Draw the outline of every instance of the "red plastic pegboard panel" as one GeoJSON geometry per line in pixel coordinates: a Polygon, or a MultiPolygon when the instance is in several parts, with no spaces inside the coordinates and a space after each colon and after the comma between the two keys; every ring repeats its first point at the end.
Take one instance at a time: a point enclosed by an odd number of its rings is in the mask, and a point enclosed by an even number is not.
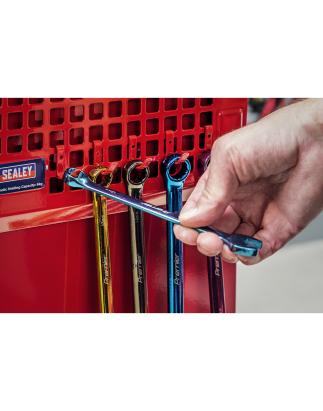
{"type": "MultiPolygon", "coordinates": [[[[105,98],[0,98],[0,164],[44,157],[46,166],[45,179],[45,187],[38,190],[0,195],[0,232],[38,226],[55,222],[69,221],[92,216],[91,196],[89,192],[67,186],[57,177],[66,167],[84,167],[87,171],[99,161],[105,166],[117,162],[112,188],[118,191],[126,192],[121,176],[122,167],[134,156],[142,160],[152,158],[150,165],[150,179],[145,183],[144,199],[161,204],[165,202],[164,184],[160,172],[160,163],[169,152],[183,153],[188,152],[192,171],[185,184],[184,199],[195,185],[198,179],[197,160],[201,152],[210,146],[209,138],[213,140],[245,123],[247,111],[247,99],[187,98],[105,98]]],[[[109,202],[109,213],[126,211],[126,207],[109,202]]]]}
{"type": "MultiPolygon", "coordinates": [[[[183,196],[184,201],[198,180],[197,163],[198,156],[217,138],[245,124],[248,99],[178,98],[86,99],[57,98],[0,98],[0,164],[22,161],[44,157],[46,166],[44,188],[33,191],[0,195],[0,225],[2,274],[0,278],[0,312],[97,312],[99,308],[97,286],[95,244],[93,220],[89,219],[93,215],[91,194],[83,190],[70,189],[56,175],[69,166],[89,169],[99,162],[108,167],[116,167],[112,188],[125,193],[125,188],[121,178],[121,168],[132,158],[153,159],[150,164],[150,178],[145,184],[144,199],[160,204],[165,204],[164,184],[160,172],[160,163],[169,152],[188,153],[193,170],[185,184],[183,196]],[[16,250],[20,250],[19,259],[16,250]]],[[[127,214],[121,212],[128,208],[110,200],[108,210],[111,215],[108,222],[111,252],[112,284],[116,312],[133,312],[129,227],[127,214]]],[[[145,226],[149,312],[166,312],[167,302],[166,222],[145,214],[145,226]]],[[[185,288],[185,312],[209,312],[206,259],[196,248],[184,245],[185,288]]],[[[224,264],[224,276],[227,312],[235,312],[235,265],[224,264]]]]}

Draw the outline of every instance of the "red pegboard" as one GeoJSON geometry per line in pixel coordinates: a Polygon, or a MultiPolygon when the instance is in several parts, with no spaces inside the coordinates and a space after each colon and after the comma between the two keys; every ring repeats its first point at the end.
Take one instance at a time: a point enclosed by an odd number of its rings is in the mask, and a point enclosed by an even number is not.
{"type": "MultiPolygon", "coordinates": [[[[133,98],[129,99],[61,98],[0,98],[0,164],[45,157],[45,187],[38,190],[0,195],[0,250],[2,264],[0,290],[0,311],[31,311],[82,311],[97,311],[97,296],[94,291],[96,278],[94,240],[89,227],[93,227],[91,194],[84,190],[75,190],[65,184],[56,176],[67,167],[84,167],[88,171],[97,161],[108,167],[113,162],[118,162],[111,188],[125,193],[125,188],[121,176],[122,167],[133,157],[141,159],[152,158],[150,165],[150,178],[145,184],[144,199],[157,204],[165,204],[164,184],[160,172],[160,163],[169,152],[181,153],[188,152],[192,170],[184,187],[183,199],[186,199],[198,180],[197,161],[200,154],[217,138],[245,124],[247,111],[247,99],[183,98],[133,98]],[[19,244],[19,259],[15,259],[8,244],[19,244]],[[48,298],[47,294],[53,285],[56,297],[48,298]],[[70,250],[78,259],[73,260],[66,250],[70,250]],[[46,264],[50,264],[48,276],[45,271],[46,264]],[[61,223],[54,229],[53,223],[61,223]]],[[[123,312],[132,311],[132,301],[128,223],[127,215],[118,213],[127,211],[127,207],[109,200],[108,213],[117,215],[109,217],[109,230],[113,253],[112,260],[113,288],[116,311],[123,312]]],[[[146,246],[150,249],[147,259],[150,312],[164,312],[166,305],[166,274],[165,223],[146,215],[146,246]],[[150,228],[160,233],[159,247],[154,251],[150,228]]],[[[185,253],[185,296],[186,312],[208,312],[208,306],[206,259],[190,247],[184,247],[185,253]]],[[[229,311],[234,311],[235,267],[226,265],[225,271],[226,293],[229,311]]]]}
{"type": "MultiPolygon", "coordinates": [[[[164,193],[164,185],[160,172],[160,164],[166,155],[166,151],[179,153],[188,152],[192,168],[192,172],[184,185],[186,189],[194,187],[199,177],[196,166],[198,156],[206,147],[209,140],[205,143],[205,126],[212,127],[212,142],[220,136],[241,126],[246,119],[247,99],[177,98],[106,99],[46,98],[2,98],[0,105],[0,164],[43,157],[46,163],[45,188],[33,191],[0,195],[0,203],[1,217],[11,217],[0,222],[0,232],[31,226],[46,224],[47,218],[50,224],[55,220],[66,221],[91,216],[91,196],[89,192],[68,187],[57,176],[57,152],[62,153],[63,159],[63,170],[68,167],[94,166],[94,141],[102,142],[101,158],[103,165],[107,166],[112,162],[118,162],[111,188],[125,193],[125,188],[121,178],[122,167],[131,159],[131,148],[129,154],[129,139],[132,135],[136,143],[136,157],[142,160],[151,156],[154,160],[150,165],[150,177],[145,186],[144,195],[147,199],[164,193]],[[173,140],[173,150],[169,148],[169,138],[173,140]],[[48,215],[49,210],[58,211],[48,215]]],[[[123,206],[118,207],[110,203],[110,212],[126,210],[123,206]]]]}

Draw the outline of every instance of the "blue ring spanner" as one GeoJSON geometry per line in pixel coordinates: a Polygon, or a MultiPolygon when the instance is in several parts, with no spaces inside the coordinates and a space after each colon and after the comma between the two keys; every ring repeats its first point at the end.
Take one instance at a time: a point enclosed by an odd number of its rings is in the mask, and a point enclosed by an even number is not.
{"type": "MultiPolygon", "coordinates": [[[[184,298],[183,285],[184,281],[183,274],[183,243],[176,238],[173,232],[173,222],[167,222],[167,261],[168,283],[168,313],[184,313],[184,298]]],[[[176,213],[180,213],[182,206],[182,194],[184,183],[190,172],[191,168],[189,160],[184,161],[180,170],[177,174],[173,175],[170,174],[170,169],[179,159],[182,156],[178,154],[172,154],[165,158],[161,164],[161,171],[164,181],[166,189],[166,204],[167,210],[176,213]]]]}

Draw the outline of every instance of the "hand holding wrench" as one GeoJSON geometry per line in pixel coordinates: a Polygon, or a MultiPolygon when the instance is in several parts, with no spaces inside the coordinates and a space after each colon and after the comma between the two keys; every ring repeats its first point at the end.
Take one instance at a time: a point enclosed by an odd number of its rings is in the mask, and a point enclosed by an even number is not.
{"type": "MultiPolygon", "coordinates": [[[[144,234],[144,217],[142,211],[129,206],[129,222],[130,226],[131,248],[132,269],[133,283],[134,309],[135,313],[148,313],[148,299],[147,290],[146,267],[145,245],[144,234]]],[[[132,181],[131,174],[137,166],[141,165],[143,161],[135,160],[125,164],[123,171],[123,177],[127,190],[129,196],[141,200],[145,181],[149,178],[149,168],[147,167],[142,170],[140,176],[132,181]]]]}
{"type": "MultiPolygon", "coordinates": [[[[167,222],[167,251],[168,285],[168,312],[173,313],[184,313],[183,272],[183,243],[176,238],[173,232],[173,222],[167,222]]],[[[166,189],[166,206],[168,211],[179,213],[182,208],[182,194],[184,183],[189,174],[191,169],[190,162],[187,160],[183,163],[181,169],[177,174],[173,175],[170,174],[171,166],[175,164],[181,156],[178,154],[172,154],[165,158],[160,166],[166,189]]]]}
{"type": "MultiPolygon", "coordinates": [[[[64,173],[63,180],[67,184],[74,187],[84,188],[88,190],[135,208],[176,224],[181,225],[178,219],[178,214],[173,212],[167,211],[162,208],[138,199],[133,198],[127,195],[101,186],[90,181],[85,172],[75,168],[67,168],[64,173]]],[[[257,256],[262,246],[262,242],[255,238],[241,234],[229,234],[210,227],[202,227],[198,228],[191,228],[200,233],[207,232],[211,232],[217,234],[224,244],[228,245],[229,249],[236,254],[252,257],[257,256]]]]}
{"type": "MultiPolygon", "coordinates": [[[[222,260],[219,254],[214,257],[207,257],[208,276],[209,288],[210,301],[211,313],[225,313],[225,299],[223,279],[223,273],[222,260]]],[[[198,169],[200,175],[204,174],[210,162],[211,150],[207,150],[200,155],[197,163],[198,169]]]]}
{"type": "MultiPolygon", "coordinates": [[[[93,207],[95,227],[96,246],[97,258],[97,267],[99,287],[100,307],[101,313],[114,313],[113,306],[111,271],[108,228],[107,206],[106,197],[94,192],[93,195],[93,207]]],[[[96,167],[90,171],[89,175],[91,180],[95,183],[98,176],[104,171],[106,171],[106,167],[96,167]]],[[[111,184],[113,176],[112,173],[108,173],[105,177],[100,186],[107,187],[111,184]]]]}

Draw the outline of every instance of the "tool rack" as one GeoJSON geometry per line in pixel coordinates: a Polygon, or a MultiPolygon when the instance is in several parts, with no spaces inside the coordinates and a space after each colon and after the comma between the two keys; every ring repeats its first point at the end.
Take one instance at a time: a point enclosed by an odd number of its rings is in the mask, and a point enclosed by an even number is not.
{"type": "MultiPolygon", "coordinates": [[[[91,193],[82,189],[73,189],[62,182],[61,177],[66,167],[78,167],[88,171],[96,165],[104,165],[114,173],[111,189],[125,193],[125,188],[121,173],[123,167],[129,160],[139,159],[149,164],[150,176],[145,186],[143,199],[157,205],[165,205],[165,189],[160,170],[161,161],[170,153],[188,153],[192,170],[184,185],[183,200],[187,199],[198,180],[197,159],[217,138],[244,125],[246,121],[247,99],[183,98],[0,98],[0,165],[40,158],[45,158],[45,188],[18,193],[0,194],[0,312],[99,312],[91,193]]],[[[113,294],[115,312],[133,312],[131,264],[127,207],[108,199],[109,229],[111,254],[113,294]]],[[[145,226],[149,312],[167,312],[166,223],[150,215],[145,215],[145,226]]],[[[184,246],[184,273],[185,312],[210,312],[207,279],[207,260],[194,247],[184,246]]],[[[235,265],[224,264],[224,278],[227,312],[235,312],[235,265]]]]}

